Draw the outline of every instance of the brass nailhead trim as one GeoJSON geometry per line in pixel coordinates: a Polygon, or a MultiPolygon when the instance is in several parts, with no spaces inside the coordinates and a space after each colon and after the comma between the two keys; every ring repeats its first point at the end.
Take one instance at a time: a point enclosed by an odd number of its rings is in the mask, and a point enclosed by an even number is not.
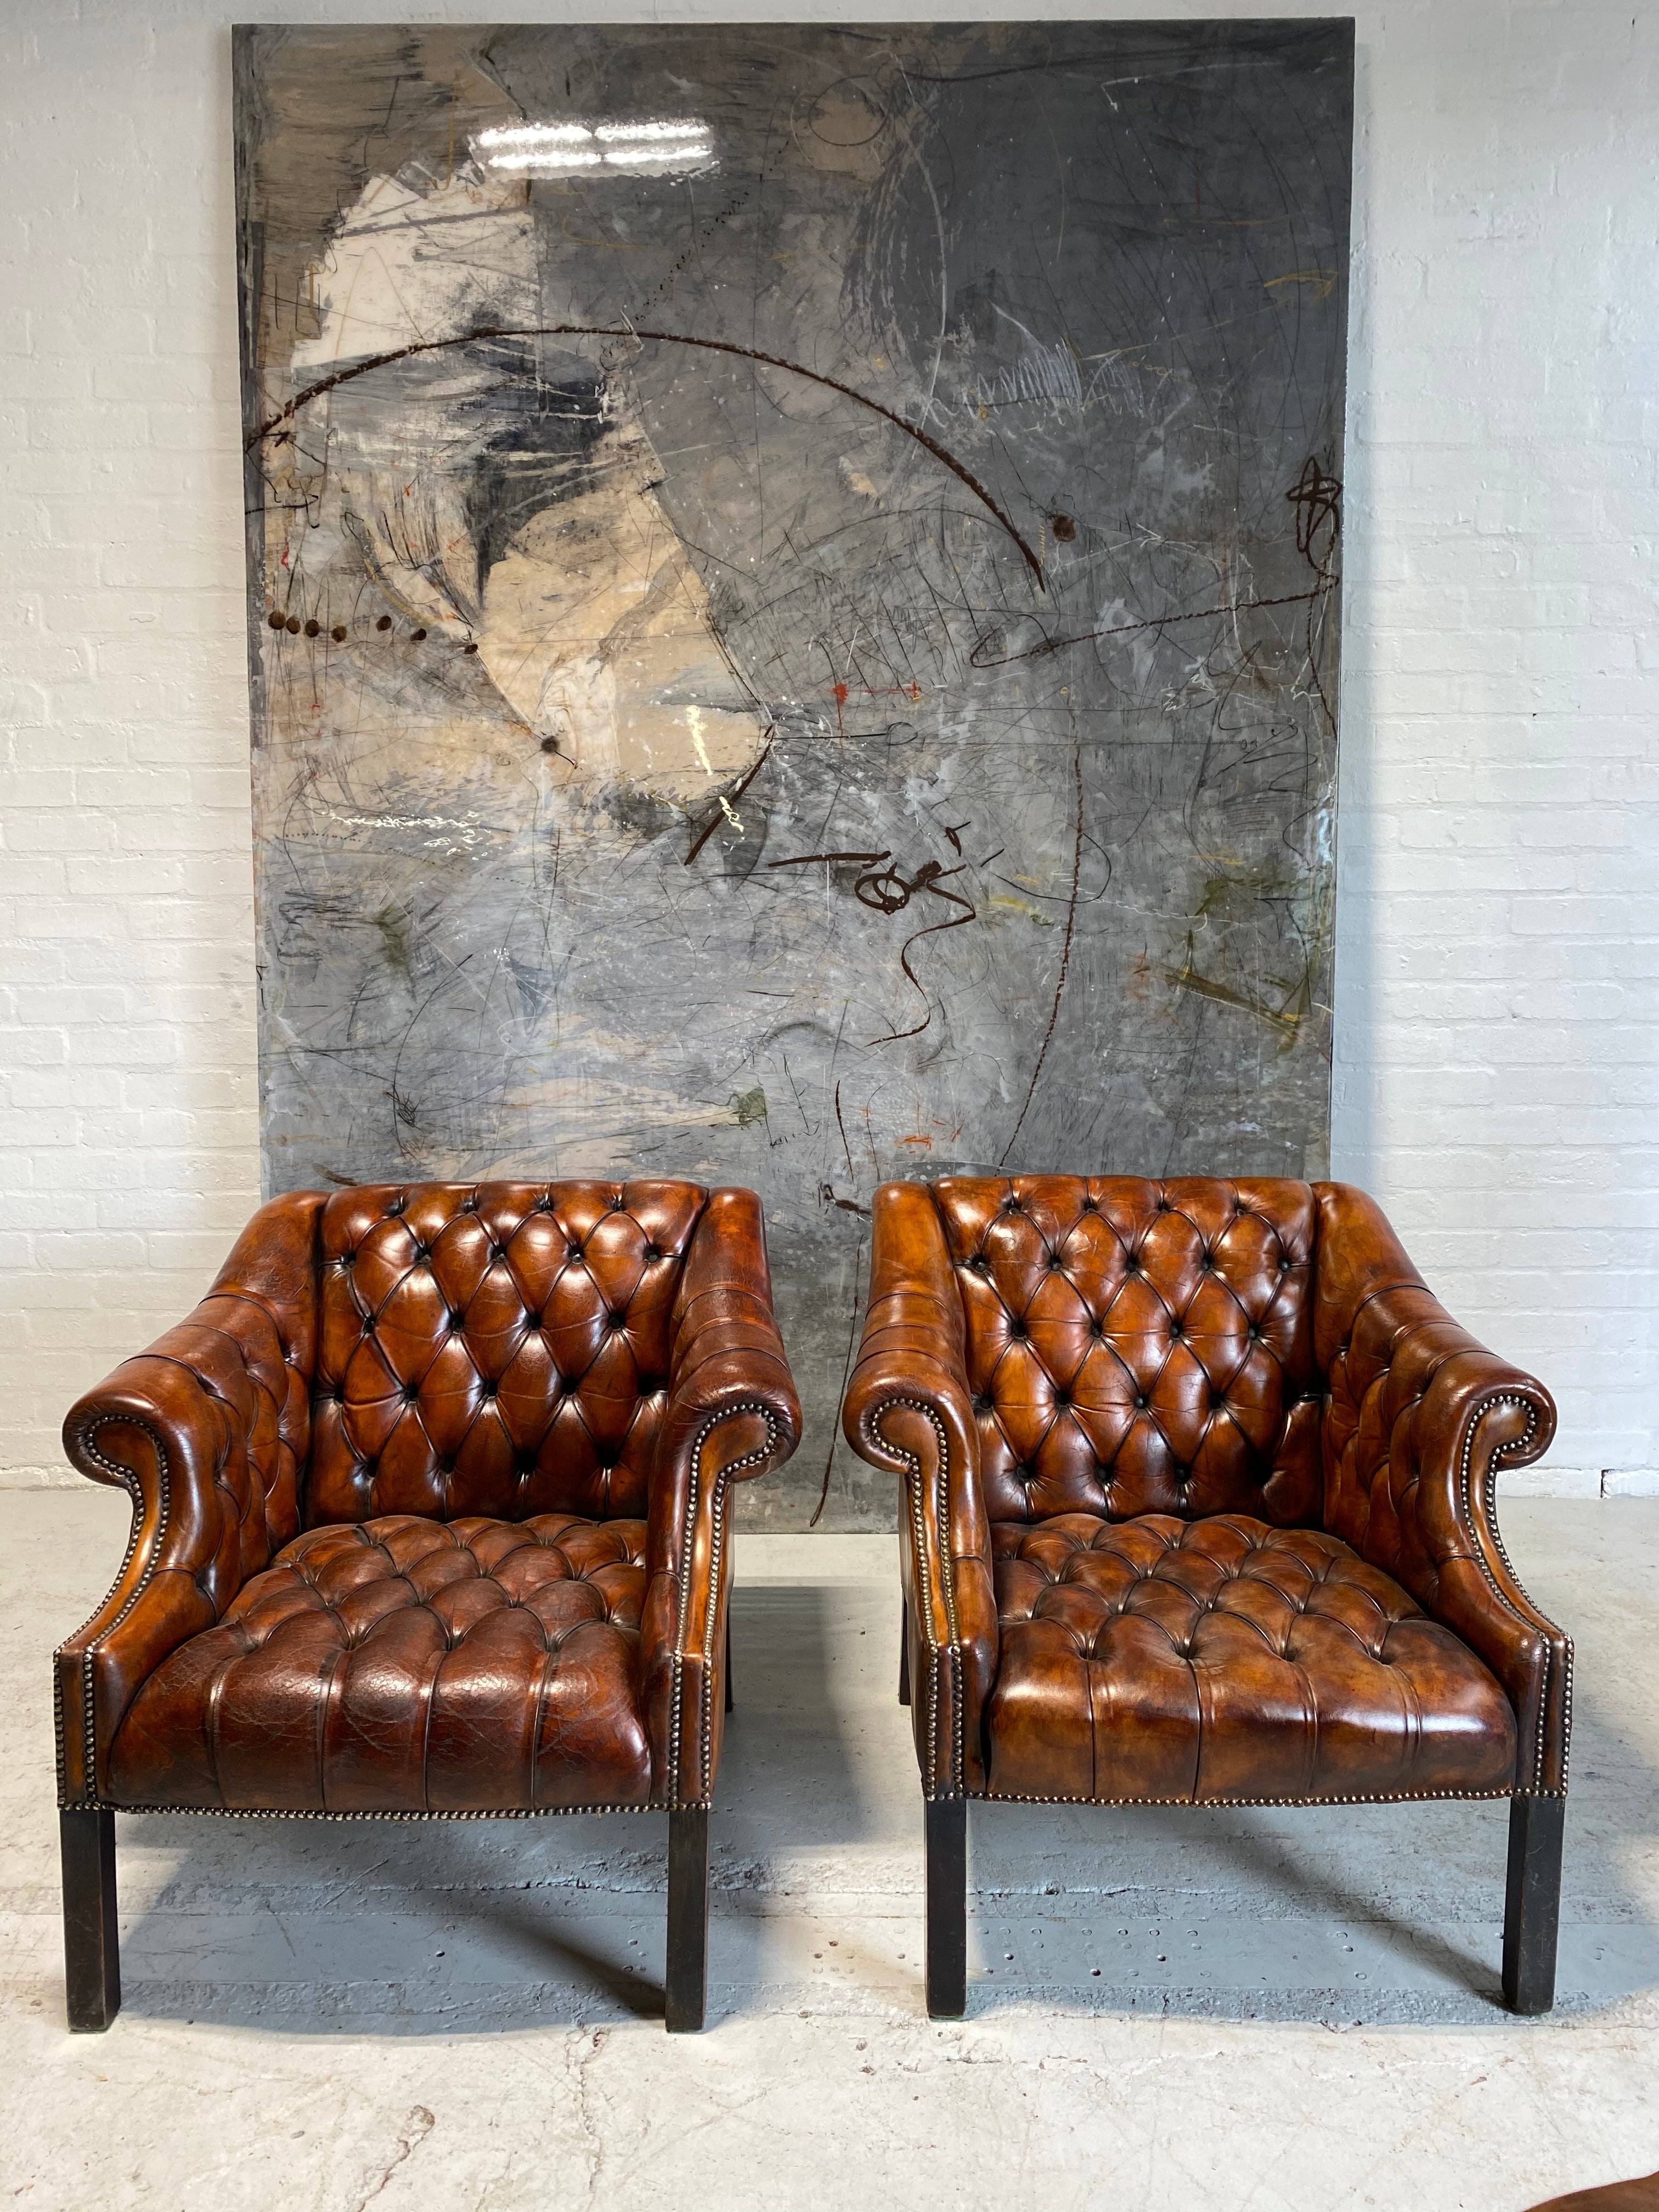
{"type": "Polygon", "coordinates": [[[1565,1798],[1565,1791],[1540,1791],[1501,1788],[1489,1790],[1436,1790],[1308,1796],[1234,1796],[1218,1798],[1133,1796],[1130,1797],[1051,1796],[1017,1793],[963,1792],[960,1794],[975,1802],[1096,1805],[1104,1808],[1132,1808],[1139,1806],[1194,1809],[1260,1807],[1307,1807],[1426,1802],[1491,1802],[1531,1796],[1565,1798]]]}
{"type": "MultiPolygon", "coordinates": [[[[143,1486],[133,1471],[106,1457],[94,1442],[98,1431],[119,1418],[123,1425],[136,1427],[149,1437],[156,1453],[159,1480],[159,1512],[150,1556],[138,1581],[112,1620],[82,1656],[80,1662],[83,1768],[82,1796],[76,1802],[90,1806],[97,1803],[96,1735],[93,1663],[96,1653],[128,1617],[153,1578],[167,1531],[170,1515],[169,1467],[165,1444],[159,1432],[142,1419],[110,1415],[94,1420],[78,1441],[87,1455],[106,1468],[132,1499],[133,1515],[122,1565],[103,1601],[67,1642],[73,1643],[97,1619],[131,1564],[143,1527],[143,1486]]],[[[66,1753],[60,1673],[54,1668],[54,1712],[59,1802],[66,1801],[66,1753]]],[[[53,1657],[58,1659],[65,1647],[60,1646],[53,1657]]]]}
{"type": "Polygon", "coordinates": [[[101,1800],[92,1800],[92,1808],[136,1815],[157,1815],[249,1820],[304,1820],[334,1822],[363,1820],[392,1821],[514,1820],[619,1813],[659,1813],[676,1809],[664,1801],[564,1807],[489,1808],[447,1810],[335,1811],[311,1808],[212,1807],[173,1804],[130,1804],[101,1800]]]}
{"type": "Polygon", "coordinates": [[[949,1540],[949,1452],[945,1428],[933,1406],[915,1398],[894,1397],[866,1413],[863,1427],[872,1443],[903,1462],[921,1601],[922,1632],[928,1647],[929,1796],[963,1796],[965,1774],[963,1673],[949,1540]],[[926,1514],[920,1459],[884,1436],[875,1425],[886,1413],[900,1406],[923,1414],[935,1432],[939,1457],[936,1512],[939,1537],[940,1594],[945,1606],[949,1644],[942,1647],[932,1642],[931,1588],[927,1559],[926,1514]],[[945,1677],[952,1691],[952,1740],[947,1790],[939,1790],[939,1713],[945,1677]]]}
{"type": "MultiPolygon", "coordinates": [[[[1472,1456],[1478,1425],[1488,1412],[1508,1404],[1523,1407],[1527,1419],[1523,1434],[1511,1444],[1496,1446],[1488,1459],[1482,1477],[1482,1509],[1504,1566],[1518,1590],[1526,1595],[1504,1546],[1497,1518],[1496,1485],[1499,1462],[1505,1457],[1522,1458],[1536,1431],[1539,1419],[1535,1406],[1516,1392],[1496,1394],[1479,1402],[1471,1415],[1464,1441],[1461,1468],[1461,1503],[1466,1517],[1473,1521],[1472,1456]]],[[[1547,1641],[1543,1641],[1543,1665],[1536,1717],[1533,1789],[1528,1795],[1565,1795],[1571,1736],[1573,1645],[1568,1638],[1563,1682],[1562,1786],[1559,1792],[1545,1792],[1540,1786],[1546,1753],[1546,1722],[1553,1656],[1547,1641]]],[[[1516,1607],[1494,1577],[1482,1545],[1477,1540],[1475,1550],[1483,1575],[1498,1603],[1533,1636],[1540,1636],[1538,1627],[1516,1607]]]]}
{"type": "Polygon", "coordinates": [[[706,1422],[695,1440],[678,1573],[678,1625],[672,1666],[671,1732],[667,1781],[670,1808],[680,1808],[679,1771],[683,1725],[684,1658],[690,1632],[690,1587],[696,1522],[702,1489],[702,1455],[708,1437],[723,1421],[750,1413],[766,1422],[766,1442],[762,1448],[727,1465],[716,1478],[711,1504],[711,1547],[709,1597],[705,1620],[705,1657],[701,1689],[700,1797],[696,1802],[708,1804],[712,1796],[714,1635],[724,1548],[727,1490],[732,1479],[748,1468],[763,1464],[776,1449],[777,1424],[773,1410],[757,1401],[721,1409],[706,1422]]]}

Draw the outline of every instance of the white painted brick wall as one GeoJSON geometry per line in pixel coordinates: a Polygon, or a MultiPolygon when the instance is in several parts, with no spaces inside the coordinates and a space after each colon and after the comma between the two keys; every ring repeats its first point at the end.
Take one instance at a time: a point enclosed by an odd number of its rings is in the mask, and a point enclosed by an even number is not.
{"type": "MultiPolygon", "coordinates": [[[[1550,1382],[1562,1406],[1560,1441],[1534,1488],[1651,1486],[1659,1386],[1659,757],[1653,711],[1659,511],[1659,12],[1649,5],[1409,0],[1360,8],[1335,1100],[1336,1170],[1372,1188],[1459,1318],[1550,1382]]],[[[71,1397],[191,1304],[258,1194],[228,27],[235,13],[295,19],[488,19],[496,9],[313,0],[236,9],[190,0],[11,0],[0,12],[0,1468],[23,1480],[60,1471],[57,1426],[71,1397]]],[[[1257,12],[1212,1],[1172,15],[1257,12]]]]}

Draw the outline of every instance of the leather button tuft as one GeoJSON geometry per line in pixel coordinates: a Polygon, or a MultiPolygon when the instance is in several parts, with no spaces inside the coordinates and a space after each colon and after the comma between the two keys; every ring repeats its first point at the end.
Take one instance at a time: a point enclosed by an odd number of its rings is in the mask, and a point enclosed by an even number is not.
{"type": "Polygon", "coordinates": [[[583,1256],[583,1249],[580,1244],[574,1242],[567,1246],[567,1259],[574,1261],[580,1261],[583,1256]]]}
{"type": "Polygon", "coordinates": [[[627,1315],[621,1311],[613,1311],[609,1316],[608,1325],[612,1333],[624,1329],[627,1324],[627,1315]]]}
{"type": "Polygon", "coordinates": [[[994,1401],[991,1395],[981,1394],[975,1396],[973,1401],[973,1409],[976,1413],[984,1414],[992,1413],[994,1409],[994,1401]]]}
{"type": "Polygon", "coordinates": [[[655,1261],[663,1257],[660,1249],[655,1243],[649,1243],[645,1247],[644,1256],[647,1261],[655,1261]]]}
{"type": "Polygon", "coordinates": [[[481,1386],[482,1396],[487,1400],[495,1400],[498,1395],[498,1383],[492,1380],[485,1380],[481,1386]]]}

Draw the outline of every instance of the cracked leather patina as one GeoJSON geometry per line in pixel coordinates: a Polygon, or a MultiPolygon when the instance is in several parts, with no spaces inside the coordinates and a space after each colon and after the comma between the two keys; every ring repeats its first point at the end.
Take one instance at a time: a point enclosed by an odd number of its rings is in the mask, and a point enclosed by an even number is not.
{"type": "Polygon", "coordinates": [[[514,1813],[708,1803],[722,1724],[729,1485],[782,1462],[799,1437],[799,1411],[774,1318],[760,1206],[751,1192],[643,1182],[386,1186],[289,1194],[260,1209],[197,1312],[78,1402],[65,1424],[65,1449],[82,1472],[132,1492],[134,1535],[115,1588],[57,1660],[62,1802],[349,1815],[514,1813]]]}
{"type": "Polygon", "coordinates": [[[887,1185],[875,1197],[870,1306],[842,1419],[854,1449],[902,1477],[902,1550],[917,1753],[927,1795],[1190,1803],[1560,1793],[1565,1787],[1571,1644],[1520,1589],[1497,1534],[1492,1497],[1496,1468],[1536,1458],[1553,1434],[1554,1407],[1540,1385],[1480,1348],[1438,1306],[1370,1199],[1337,1183],[1030,1176],[887,1185]]]}

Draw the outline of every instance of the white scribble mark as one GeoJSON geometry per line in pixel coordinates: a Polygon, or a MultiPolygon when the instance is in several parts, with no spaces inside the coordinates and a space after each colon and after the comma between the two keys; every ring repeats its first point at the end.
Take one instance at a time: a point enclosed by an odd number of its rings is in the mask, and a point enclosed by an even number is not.
{"type": "MultiPolygon", "coordinates": [[[[688,723],[696,756],[704,771],[712,778],[714,773],[702,737],[701,709],[694,704],[686,708],[688,723]]],[[[719,803],[727,820],[739,834],[743,834],[743,823],[722,793],[719,797],[719,803]]]]}

